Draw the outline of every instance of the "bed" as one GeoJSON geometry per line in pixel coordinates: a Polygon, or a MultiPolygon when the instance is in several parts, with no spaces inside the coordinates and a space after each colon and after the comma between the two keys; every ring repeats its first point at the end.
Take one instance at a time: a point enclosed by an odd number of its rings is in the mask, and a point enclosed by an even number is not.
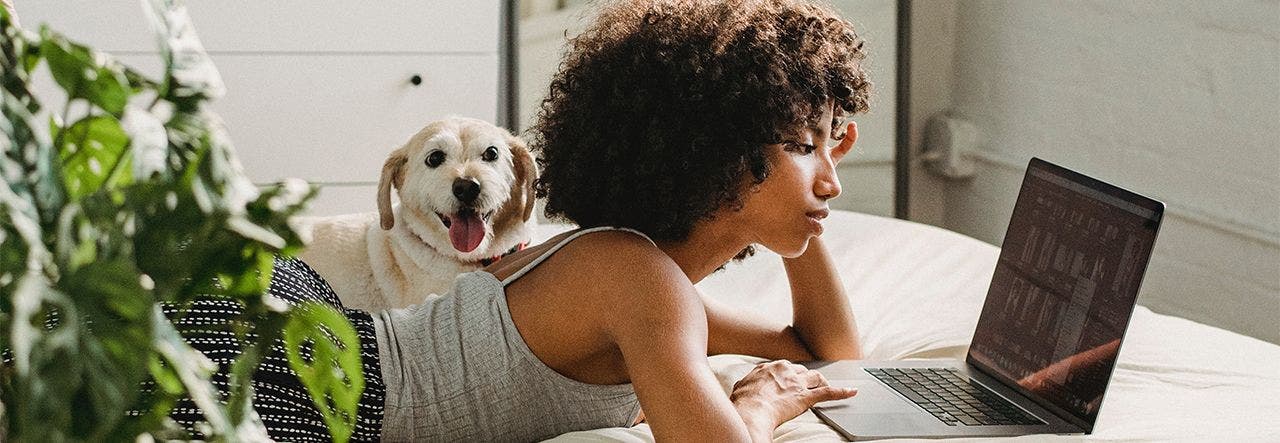
{"type": "MultiPolygon", "coordinates": [[[[1280,441],[1280,346],[1221,329],[1149,311],[1138,303],[1093,434],[1066,436],[1041,435],[1018,437],[1023,441],[1152,440],[1280,441]]],[[[918,223],[835,210],[826,223],[825,239],[838,266],[857,318],[867,359],[945,358],[964,358],[1000,249],[960,234],[918,223]]],[[[769,316],[790,321],[788,287],[779,257],[762,249],[756,256],[711,276],[697,286],[705,293],[769,316]]],[[[838,441],[842,438],[809,411],[776,429],[774,441],[838,441]]],[[[654,440],[649,427],[643,424],[630,428],[611,428],[569,433],[552,440],[561,442],[590,441],[644,442],[654,440]]],[[[726,391],[761,359],[747,356],[723,355],[709,358],[712,366],[726,391]]],[[[534,236],[538,242],[570,228],[563,225],[542,225],[534,236]]]]}

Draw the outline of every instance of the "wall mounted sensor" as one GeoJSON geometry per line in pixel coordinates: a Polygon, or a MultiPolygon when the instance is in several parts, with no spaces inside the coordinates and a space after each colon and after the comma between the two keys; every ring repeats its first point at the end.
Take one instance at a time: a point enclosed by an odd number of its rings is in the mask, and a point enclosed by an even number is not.
{"type": "Polygon", "coordinates": [[[976,150],[980,142],[980,134],[977,126],[968,121],[949,112],[942,112],[933,116],[927,121],[924,134],[922,160],[927,170],[949,179],[958,180],[971,178],[975,172],[975,165],[968,155],[976,150]]]}

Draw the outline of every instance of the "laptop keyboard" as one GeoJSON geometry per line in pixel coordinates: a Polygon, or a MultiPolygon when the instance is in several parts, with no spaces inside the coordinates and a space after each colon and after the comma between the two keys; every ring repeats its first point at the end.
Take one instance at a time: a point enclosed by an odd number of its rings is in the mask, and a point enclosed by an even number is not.
{"type": "Polygon", "coordinates": [[[1043,424],[1040,420],[1028,415],[1012,404],[988,389],[967,379],[954,368],[865,368],[867,372],[892,388],[949,426],[1020,425],[1043,424]]]}

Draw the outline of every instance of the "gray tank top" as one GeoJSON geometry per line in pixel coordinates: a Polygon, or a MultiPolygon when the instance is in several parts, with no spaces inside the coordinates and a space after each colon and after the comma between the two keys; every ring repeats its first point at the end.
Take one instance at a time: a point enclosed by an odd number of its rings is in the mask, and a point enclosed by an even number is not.
{"type": "Polygon", "coordinates": [[[581,230],[568,236],[501,282],[489,272],[477,271],[458,275],[451,290],[443,295],[431,295],[420,305],[373,314],[386,394],[382,438],[387,441],[527,441],[547,439],[566,432],[611,427],[629,427],[636,419],[641,408],[631,384],[611,385],[588,384],[565,377],[544,364],[531,351],[515,327],[509,312],[504,288],[578,236],[603,230],[621,230],[647,236],[631,229],[602,227],[581,230]]]}

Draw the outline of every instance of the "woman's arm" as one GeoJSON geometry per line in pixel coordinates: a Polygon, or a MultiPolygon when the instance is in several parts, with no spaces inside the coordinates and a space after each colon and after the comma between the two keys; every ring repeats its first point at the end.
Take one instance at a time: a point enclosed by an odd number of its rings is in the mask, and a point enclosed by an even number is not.
{"type": "Polygon", "coordinates": [[[862,357],[856,322],[842,284],[822,239],[818,237],[811,240],[807,251],[798,257],[783,259],[792,294],[793,316],[793,331],[814,357],[821,360],[858,359],[862,357]]]}
{"type": "MultiPolygon", "coordinates": [[[[751,440],[753,435],[762,435],[770,421],[760,417],[761,413],[748,410],[745,418],[723,392],[706,359],[707,323],[699,303],[679,285],[669,280],[683,276],[649,275],[638,270],[619,285],[618,295],[627,292],[644,292],[633,296],[619,296],[620,301],[607,303],[618,311],[610,313],[607,332],[622,353],[628,374],[656,440],[662,441],[673,440],[744,441],[751,440]]],[[[602,281],[602,286],[615,286],[602,281]]]]}
{"type": "MultiPolygon", "coordinates": [[[[829,386],[818,372],[785,362],[773,362],[759,365],[734,387],[732,399],[723,392],[707,360],[708,321],[697,293],[674,262],[648,269],[644,266],[631,267],[626,275],[599,279],[610,312],[605,331],[622,353],[627,371],[656,440],[769,441],[777,425],[802,413],[817,402],[851,397],[855,391],[829,386]]],[[[665,256],[653,255],[641,263],[661,263],[665,256]]]]}
{"type": "Polygon", "coordinates": [[[862,358],[856,323],[841,282],[821,238],[814,238],[802,256],[783,260],[792,293],[793,325],[782,324],[713,299],[704,295],[702,299],[709,330],[708,349],[710,355],[723,354],[744,354],[773,359],[787,359],[795,361],[855,359],[862,358]]]}

